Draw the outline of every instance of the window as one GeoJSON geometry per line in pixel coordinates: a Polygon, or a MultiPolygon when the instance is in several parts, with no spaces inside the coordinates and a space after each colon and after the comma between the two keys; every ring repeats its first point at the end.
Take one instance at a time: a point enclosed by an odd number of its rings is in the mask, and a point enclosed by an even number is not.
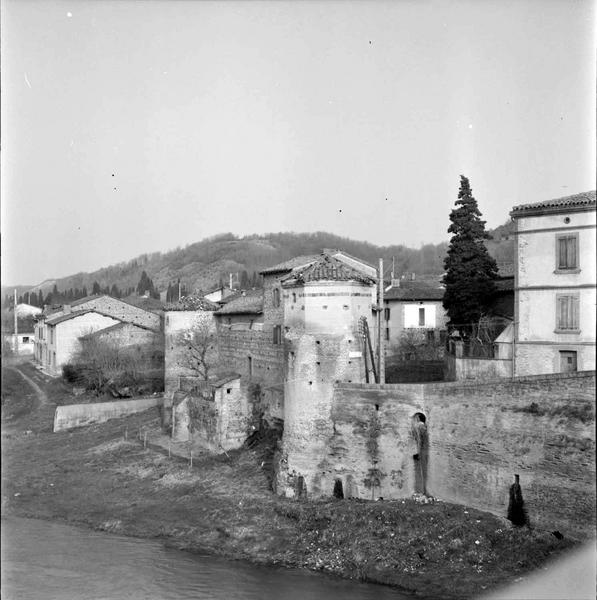
{"type": "Polygon", "coordinates": [[[292,302],[295,303],[296,303],[296,293],[292,293],[292,302]]]}
{"type": "Polygon", "coordinates": [[[439,334],[440,336],[440,343],[443,345],[445,345],[447,337],[447,333],[446,330],[440,330],[439,334]]]}
{"type": "Polygon", "coordinates": [[[29,343],[30,339],[28,336],[24,336],[22,339],[22,342],[25,343],[29,343]]]}
{"type": "Polygon", "coordinates": [[[390,330],[391,329],[387,328],[385,330],[385,340],[388,341],[390,340],[390,330]]]}
{"type": "Polygon", "coordinates": [[[253,372],[253,368],[252,357],[250,356],[248,356],[248,373],[249,377],[252,377],[253,372]]]}
{"type": "Polygon", "coordinates": [[[282,340],[282,336],[281,327],[280,325],[276,325],[273,329],[273,345],[277,345],[281,344],[282,340]]]}
{"type": "Polygon", "coordinates": [[[425,308],[419,308],[418,314],[419,322],[419,326],[425,326],[425,308]]]}
{"type": "Polygon", "coordinates": [[[560,235],[556,236],[556,271],[563,271],[578,270],[578,234],[574,234],[560,235]]]}
{"type": "Polygon", "coordinates": [[[384,315],[385,321],[389,321],[390,319],[390,308],[385,308],[384,311],[384,315]]]}
{"type": "Polygon", "coordinates": [[[280,305],[280,291],[278,288],[274,288],[273,291],[273,306],[275,307],[279,307],[280,305]]]}
{"type": "Polygon", "coordinates": [[[556,331],[578,331],[579,327],[579,295],[562,295],[558,294],[556,297],[556,331]]]}
{"type": "Polygon", "coordinates": [[[432,329],[430,329],[426,331],[427,337],[427,342],[433,344],[435,341],[435,331],[432,329]]]}

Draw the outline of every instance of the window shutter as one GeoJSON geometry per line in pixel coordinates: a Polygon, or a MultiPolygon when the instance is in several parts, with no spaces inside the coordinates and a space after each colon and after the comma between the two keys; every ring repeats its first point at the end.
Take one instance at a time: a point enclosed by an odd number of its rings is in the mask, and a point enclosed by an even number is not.
{"type": "Polygon", "coordinates": [[[576,251],[576,237],[571,237],[567,239],[568,245],[568,254],[567,258],[568,258],[567,264],[568,268],[577,268],[576,251]]]}
{"type": "Polygon", "coordinates": [[[579,299],[571,295],[570,300],[570,329],[579,329],[578,309],[579,299]]]}
{"type": "Polygon", "coordinates": [[[558,238],[558,269],[562,269],[566,268],[566,238],[558,238]]]}
{"type": "Polygon", "coordinates": [[[559,296],[557,299],[557,329],[565,329],[565,324],[566,314],[565,297],[559,296]]]}

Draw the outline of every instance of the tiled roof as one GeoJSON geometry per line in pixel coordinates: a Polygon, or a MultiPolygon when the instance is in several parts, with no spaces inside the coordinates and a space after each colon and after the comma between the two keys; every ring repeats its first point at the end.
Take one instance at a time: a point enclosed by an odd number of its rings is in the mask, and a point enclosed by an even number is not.
{"type": "Polygon", "coordinates": [[[281,272],[290,271],[298,267],[302,267],[312,263],[318,259],[320,255],[306,255],[302,256],[298,256],[260,271],[261,274],[271,274],[281,272]]]}
{"type": "Polygon", "coordinates": [[[123,321],[117,317],[102,312],[98,310],[93,309],[89,309],[85,310],[74,311],[65,314],[61,314],[57,316],[46,319],[46,323],[50,325],[56,325],[71,319],[83,316],[89,313],[95,313],[107,317],[111,318],[117,321],[123,321]]]}
{"type": "Polygon", "coordinates": [[[410,301],[429,300],[442,300],[444,295],[444,289],[436,285],[427,284],[421,281],[404,280],[400,282],[400,286],[391,288],[384,292],[384,300],[406,300],[410,301]]]}
{"type": "Polygon", "coordinates": [[[182,297],[179,301],[165,304],[164,306],[164,310],[169,311],[214,311],[218,309],[218,305],[203,297],[195,294],[193,294],[182,297]]]}
{"type": "Polygon", "coordinates": [[[594,190],[573,195],[541,202],[521,205],[513,207],[510,216],[516,217],[531,213],[556,212],[563,210],[580,210],[594,208],[596,204],[596,192],[594,190]]]}
{"type": "Polygon", "coordinates": [[[214,313],[220,315],[245,314],[261,314],[263,311],[263,290],[259,289],[260,290],[250,290],[244,293],[244,295],[239,295],[222,306],[222,307],[214,313]]]}
{"type": "Polygon", "coordinates": [[[362,283],[371,284],[375,283],[375,279],[354,268],[332,256],[323,254],[313,263],[302,268],[296,269],[283,280],[283,283],[292,284],[301,284],[305,282],[318,281],[357,281],[362,283]]]}

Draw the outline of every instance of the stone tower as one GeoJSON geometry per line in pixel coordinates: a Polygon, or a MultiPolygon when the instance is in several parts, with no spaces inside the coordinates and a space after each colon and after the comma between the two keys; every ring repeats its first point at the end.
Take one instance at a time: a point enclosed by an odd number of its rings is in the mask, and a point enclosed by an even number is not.
{"type": "Polygon", "coordinates": [[[331,410],[334,385],[341,382],[365,382],[365,366],[363,337],[359,333],[359,319],[364,316],[373,332],[373,307],[376,302],[376,283],[373,268],[354,259],[350,263],[325,253],[316,262],[289,274],[282,282],[284,298],[285,390],[284,429],[281,458],[278,465],[277,492],[290,497],[305,495],[312,497],[332,495],[334,483],[332,468],[327,459],[333,428],[331,410]]]}

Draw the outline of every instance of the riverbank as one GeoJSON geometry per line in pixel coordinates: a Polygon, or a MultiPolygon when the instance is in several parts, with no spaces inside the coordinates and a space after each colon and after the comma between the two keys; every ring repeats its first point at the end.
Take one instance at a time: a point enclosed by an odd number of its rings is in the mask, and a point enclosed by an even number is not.
{"type": "Polygon", "coordinates": [[[36,405],[17,374],[8,371],[3,378],[2,487],[2,513],[62,521],[132,536],[162,539],[165,543],[184,550],[212,553],[230,558],[320,570],[340,576],[392,585],[427,598],[468,598],[506,583],[520,580],[531,570],[544,567],[548,559],[575,545],[572,540],[558,539],[550,533],[510,527],[506,520],[468,508],[435,501],[425,503],[415,500],[370,502],[351,500],[295,501],[277,497],[270,492],[263,448],[257,447],[216,457],[205,454],[194,454],[192,469],[186,460],[168,456],[167,450],[145,445],[136,433],[159,431],[157,410],[69,432],[52,433],[53,407],[36,405]]]}

